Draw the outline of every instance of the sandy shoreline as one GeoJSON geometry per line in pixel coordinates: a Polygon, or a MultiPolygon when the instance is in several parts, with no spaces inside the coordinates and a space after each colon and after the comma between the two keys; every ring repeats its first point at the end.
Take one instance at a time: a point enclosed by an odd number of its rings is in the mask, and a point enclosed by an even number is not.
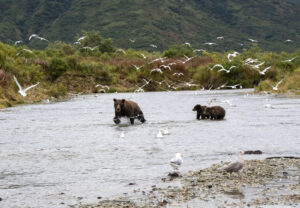
{"type": "Polygon", "coordinates": [[[80,205],[79,207],[83,208],[118,207],[159,207],[163,206],[182,207],[250,207],[273,206],[278,205],[283,206],[296,207],[300,205],[300,159],[296,158],[271,158],[273,159],[255,160],[247,160],[240,174],[218,173],[216,170],[222,164],[215,164],[208,168],[198,171],[191,171],[186,174],[179,177],[172,177],[168,176],[162,179],[163,184],[159,184],[152,186],[152,190],[147,193],[138,191],[138,190],[131,196],[124,198],[120,198],[113,200],[101,200],[98,204],[90,205],[80,205]]]}

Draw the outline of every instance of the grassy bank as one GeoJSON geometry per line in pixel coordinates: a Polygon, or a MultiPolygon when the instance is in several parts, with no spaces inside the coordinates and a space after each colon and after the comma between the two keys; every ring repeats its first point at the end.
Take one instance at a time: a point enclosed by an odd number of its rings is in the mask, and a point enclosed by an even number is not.
{"type": "Polygon", "coordinates": [[[130,92],[137,91],[142,85],[144,91],[211,89],[219,89],[223,84],[227,86],[239,84],[238,87],[248,88],[253,86],[253,80],[262,80],[256,89],[258,91],[272,90],[271,85],[283,79],[277,92],[293,91],[299,94],[300,58],[300,50],[290,54],[283,52],[279,54],[270,52],[263,52],[255,45],[251,48],[243,51],[238,55],[230,60],[227,57],[228,53],[205,52],[198,52],[189,46],[183,45],[171,46],[167,51],[150,53],[146,51],[137,51],[130,49],[125,51],[114,47],[110,39],[102,39],[97,32],[85,33],[85,39],[78,44],[68,44],[60,42],[50,43],[45,50],[30,50],[24,46],[13,46],[0,43],[0,108],[9,107],[17,104],[38,102],[45,99],[62,97],[70,93],[130,92]],[[249,58],[256,59],[264,63],[262,68],[272,66],[264,75],[260,75],[252,66],[244,62],[249,58]],[[40,81],[38,86],[29,90],[25,98],[18,93],[18,88],[12,77],[16,76],[20,83],[25,88],[40,81]],[[229,73],[218,70],[221,68],[210,69],[216,64],[221,64],[227,69],[234,66],[229,73]],[[145,80],[152,80],[148,85],[145,80]],[[162,71],[151,71],[156,68],[162,71]],[[293,58],[297,57],[291,61],[284,61],[293,58]]]}

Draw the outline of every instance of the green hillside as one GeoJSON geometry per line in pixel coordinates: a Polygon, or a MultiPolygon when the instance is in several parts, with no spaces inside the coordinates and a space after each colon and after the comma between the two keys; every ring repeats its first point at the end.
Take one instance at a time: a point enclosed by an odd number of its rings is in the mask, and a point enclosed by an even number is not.
{"type": "Polygon", "coordinates": [[[219,51],[231,49],[238,50],[251,45],[249,38],[257,40],[260,47],[265,50],[278,51],[293,51],[300,47],[300,5],[298,1],[292,0],[253,0],[249,1],[239,0],[162,0],[154,0],[150,1],[142,0],[91,0],[87,1],[79,0],[66,0],[62,1],[56,0],[49,1],[43,0],[0,0],[0,41],[10,44],[17,40],[22,40],[31,47],[45,47],[48,43],[37,40],[28,42],[29,35],[35,33],[52,41],[60,41],[73,42],[76,35],[81,35],[82,31],[98,30],[105,37],[111,37],[117,46],[125,48],[145,49],[150,51],[166,49],[169,45],[187,42],[192,44],[194,48],[204,48],[219,51]],[[218,46],[204,46],[203,42],[216,42],[218,46]],[[224,40],[217,40],[216,36],[224,36],[224,40]],[[158,48],[151,48],[149,44],[156,44],[158,48]],[[128,40],[133,38],[134,44],[128,40]],[[288,39],[294,42],[284,42],[288,39]],[[244,46],[239,45],[242,42],[244,46]]]}

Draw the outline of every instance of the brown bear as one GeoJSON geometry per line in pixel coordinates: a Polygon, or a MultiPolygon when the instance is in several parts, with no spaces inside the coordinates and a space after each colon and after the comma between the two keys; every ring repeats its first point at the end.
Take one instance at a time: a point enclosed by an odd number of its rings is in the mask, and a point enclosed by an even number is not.
{"type": "Polygon", "coordinates": [[[206,109],[207,106],[202,106],[198,104],[194,106],[193,111],[197,111],[196,119],[200,120],[200,116],[202,120],[203,119],[209,118],[210,117],[206,116],[203,114],[205,109],[206,109]]]}
{"type": "Polygon", "coordinates": [[[121,99],[115,99],[114,97],[113,101],[114,100],[115,115],[114,119],[113,119],[116,124],[118,124],[121,122],[120,119],[122,117],[129,117],[131,124],[134,124],[134,119],[136,118],[142,122],[143,123],[146,121],[144,117],[143,113],[137,103],[134,102],[129,100],[121,99]]]}
{"type": "Polygon", "coordinates": [[[220,120],[224,118],[226,113],[224,109],[220,106],[214,106],[210,107],[206,107],[203,113],[205,115],[203,116],[207,116],[212,120],[220,120]]]}

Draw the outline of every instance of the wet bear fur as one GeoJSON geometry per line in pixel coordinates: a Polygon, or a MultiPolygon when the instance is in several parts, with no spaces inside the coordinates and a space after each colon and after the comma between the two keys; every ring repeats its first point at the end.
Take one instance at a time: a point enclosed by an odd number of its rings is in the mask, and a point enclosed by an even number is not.
{"type": "Polygon", "coordinates": [[[224,119],[226,113],[224,109],[220,106],[214,106],[210,107],[206,107],[203,113],[205,115],[203,116],[207,116],[212,120],[220,120],[224,119]]]}
{"type": "Polygon", "coordinates": [[[204,115],[204,110],[208,107],[206,106],[202,106],[198,104],[194,106],[193,111],[197,111],[196,118],[196,119],[200,120],[201,119],[205,119],[210,118],[206,115],[204,115]]]}
{"type": "Polygon", "coordinates": [[[142,122],[143,123],[146,121],[144,117],[143,113],[137,103],[134,102],[129,100],[121,99],[117,99],[113,98],[114,102],[115,115],[114,119],[113,119],[116,124],[119,124],[120,122],[120,118],[123,117],[128,117],[130,120],[131,124],[134,124],[134,119],[136,119],[136,118],[142,122]]]}

